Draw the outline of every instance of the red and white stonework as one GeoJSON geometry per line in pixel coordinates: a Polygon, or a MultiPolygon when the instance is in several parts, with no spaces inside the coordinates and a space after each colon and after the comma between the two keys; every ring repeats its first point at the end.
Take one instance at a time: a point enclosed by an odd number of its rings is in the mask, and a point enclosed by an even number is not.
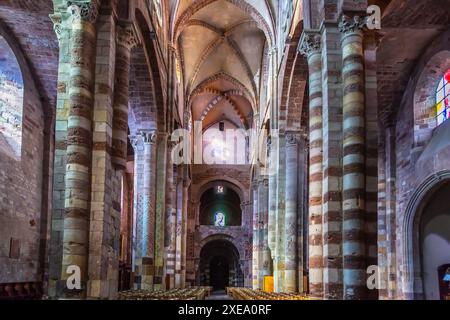
{"type": "MultiPolygon", "coordinates": [[[[139,289],[153,291],[199,286],[271,289],[278,292],[307,294],[322,299],[450,299],[450,283],[443,280],[450,268],[450,122],[437,119],[437,89],[443,78],[450,93],[450,2],[425,0],[62,0],[4,1],[0,2],[0,299],[29,298],[70,299],[116,299],[120,291],[139,289]],[[370,4],[380,8],[381,29],[369,28],[370,4]],[[242,141],[230,149],[225,137],[232,131],[238,131],[242,141]],[[225,138],[204,139],[201,134],[215,132],[225,138]],[[173,133],[184,132],[182,144],[173,133]],[[225,159],[244,159],[239,163],[229,163],[225,159]],[[79,287],[69,286],[75,275],[79,287]]],[[[450,95],[443,102],[450,109],[450,95]]]]}

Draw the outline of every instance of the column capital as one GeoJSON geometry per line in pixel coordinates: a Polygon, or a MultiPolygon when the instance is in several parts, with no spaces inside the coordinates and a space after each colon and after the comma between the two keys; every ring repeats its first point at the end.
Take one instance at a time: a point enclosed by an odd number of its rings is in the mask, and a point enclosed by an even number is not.
{"type": "Polygon", "coordinates": [[[58,41],[60,41],[62,36],[62,23],[63,17],[61,13],[59,12],[55,12],[57,13],[50,14],[49,16],[53,23],[54,30],[56,34],[58,41]]]}
{"type": "Polygon", "coordinates": [[[155,144],[157,140],[157,134],[155,130],[141,130],[139,133],[139,134],[142,138],[143,142],[146,143],[155,144]]]}
{"type": "Polygon", "coordinates": [[[138,134],[136,135],[129,135],[129,139],[134,150],[136,151],[137,148],[139,144],[142,139],[142,137],[138,134]]]}
{"type": "Polygon", "coordinates": [[[319,31],[317,30],[304,30],[301,36],[301,38],[299,44],[298,51],[303,55],[307,57],[308,57],[313,54],[322,52],[321,51],[321,35],[319,31]]]}
{"type": "Polygon", "coordinates": [[[68,0],[67,3],[67,11],[72,17],[74,21],[83,21],[91,23],[95,23],[98,17],[100,4],[98,0],[68,0]]]}
{"type": "Polygon", "coordinates": [[[345,35],[346,34],[357,33],[362,33],[367,23],[367,17],[363,16],[356,15],[352,17],[349,16],[344,14],[341,18],[339,22],[339,31],[345,35]]]}
{"type": "Polygon", "coordinates": [[[296,131],[287,131],[285,134],[286,140],[286,144],[291,145],[296,145],[300,143],[303,136],[302,132],[296,131]]]}
{"type": "Polygon", "coordinates": [[[125,47],[131,50],[134,47],[140,44],[140,39],[139,41],[138,33],[133,23],[127,22],[122,22],[117,25],[117,41],[118,45],[125,47]]]}

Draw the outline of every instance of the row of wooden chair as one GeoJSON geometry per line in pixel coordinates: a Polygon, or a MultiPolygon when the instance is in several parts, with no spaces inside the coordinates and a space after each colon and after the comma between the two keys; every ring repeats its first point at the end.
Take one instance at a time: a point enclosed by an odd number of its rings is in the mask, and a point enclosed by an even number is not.
{"type": "Polygon", "coordinates": [[[191,287],[193,288],[179,289],[175,289],[164,291],[157,291],[135,290],[131,290],[119,292],[119,300],[204,300],[211,292],[209,287],[191,287]]]}
{"type": "Polygon", "coordinates": [[[266,292],[259,290],[254,290],[247,288],[227,288],[227,294],[235,300],[310,300],[314,299],[303,294],[293,293],[274,293],[266,292]]]}

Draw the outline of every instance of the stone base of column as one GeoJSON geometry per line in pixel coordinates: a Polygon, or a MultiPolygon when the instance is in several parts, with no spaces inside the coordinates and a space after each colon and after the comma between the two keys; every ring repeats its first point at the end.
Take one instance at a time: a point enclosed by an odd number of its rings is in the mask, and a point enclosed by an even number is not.
{"type": "Polygon", "coordinates": [[[134,289],[139,290],[145,290],[154,291],[154,278],[155,268],[153,264],[153,259],[151,258],[145,257],[136,261],[135,274],[134,289]]]}

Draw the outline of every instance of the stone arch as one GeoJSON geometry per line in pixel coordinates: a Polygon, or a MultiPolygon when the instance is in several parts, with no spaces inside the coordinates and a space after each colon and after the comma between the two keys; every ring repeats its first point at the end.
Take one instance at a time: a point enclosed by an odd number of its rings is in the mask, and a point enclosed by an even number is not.
{"type": "Polygon", "coordinates": [[[230,262],[234,262],[234,265],[229,265],[230,270],[229,276],[230,286],[243,286],[244,277],[243,276],[243,266],[244,268],[242,250],[242,244],[237,243],[234,238],[224,234],[216,234],[205,239],[199,247],[198,256],[197,274],[196,276],[198,285],[210,285],[208,272],[210,263],[215,257],[210,255],[206,256],[204,251],[210,249],[209,247],[220,244],[225,246],[228,250],[226,250],[232,257],[224,257],[230,262]]]}
{"type": "Polygon", "coordinates": [[[405,299],[424,299],[424,293],[422,279],[422,267],[420,259],[420,245],[419,232],[420,222],[423,212],[428,200],[434,193],[438,189],[445,184],[450,182],[450,170],[445,170],[436,173],[428,177],[416,190],[412,196],[406,208],[403,222],[401,235],[403,267],[403,272],[404,276],[402,280],[403,294],[405,299]]]}
{"type": "Polygon", "coordinates": [[[295,28],[294,34],[290,43],[287,55],[286,65],[281,96],[280,112],[286,122],[286,129],[291,130],[296,130],[307,129],[308,119],[307,120],[308,104],[308,91],[307,87],[308,71],[307,58],[298,52],[298,45],[303,29],[303,21],[300,21],[295,28]]]}
{"type": "Polygon", "coordinates": [[[152,35],[152,29],[148,26],[150,25],[146,16],[141,10],[140,8],[136,8],[134,13],[136,22],[141,39],[142,45],[141,49],[137,48],[133,50],[137,52],[142,49],[141,53],[144,53],[149,75],[150,75],[151,79],[154,101],[153,105],[156,113],[156,126],[159,131],[165,131],[167,123],[166,118],[166,110],[165,95],[162,89],[163,78],[161,72],[159,51],[156,50],[157,46],[156,41],[152,35]]]}
{"type": "Polygon", "coordinates": [[[212,177],[202,183],[199,187],[197,195],[198,195],[198,199],[197,200],[199,201],[204,193],[218,183],[220,183],[227,187],[231,188],[234,191],[239,195],[241,202],[247,201],[248,197],[248,196],[245,192],[245,188],[238,180],[228,177],[222,177],[219,179],[216,177],[212,177]]]}

